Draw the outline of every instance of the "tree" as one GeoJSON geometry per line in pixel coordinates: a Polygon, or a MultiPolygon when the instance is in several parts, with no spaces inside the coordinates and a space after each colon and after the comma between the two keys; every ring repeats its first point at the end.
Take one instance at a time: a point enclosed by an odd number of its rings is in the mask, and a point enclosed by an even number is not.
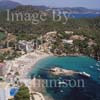
{"type": "Polygon", "coordinates": [[[0,54],[0,61],[3,62],[5,58],[5,55],[1,53],[0,54]]]}
{"type": "Polygon", "coordinates": [[[20,87],[19,91],[14,98],[14,100],[30,100],[30,98],[29,89],[25,86],[24,85],[20,87]]]}

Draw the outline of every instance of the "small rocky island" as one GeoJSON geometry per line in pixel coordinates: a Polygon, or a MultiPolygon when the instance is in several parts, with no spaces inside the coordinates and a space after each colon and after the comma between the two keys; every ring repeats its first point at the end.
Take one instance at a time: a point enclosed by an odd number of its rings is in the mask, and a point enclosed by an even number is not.
{"type": "Polygon", "coordinates": [[[91,75],[85,72],[80,72],[72,70],[69,70],[57,67],[53,67],[55,68],[52,68],[48,71],[52,74],[58,76],[59,75],[63,75],[70,76],[77,75],[81,76],[85,78],[90,78],[91,76],[91,75]]]}
{"type": "Polygon", "coordinates": [[[57,67],[53,68],[52,68],[49,70],[51,74],[56,75],[65,75],[70,76],[81,73],[79,72],[78,72],[71,70],[64,69],[57,67]]]}

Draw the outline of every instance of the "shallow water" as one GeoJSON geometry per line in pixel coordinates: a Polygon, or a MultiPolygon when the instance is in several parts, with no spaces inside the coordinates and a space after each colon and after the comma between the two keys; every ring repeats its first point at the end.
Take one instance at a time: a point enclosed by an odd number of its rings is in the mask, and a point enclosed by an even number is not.
{"type": "Polygon", "coordinates": [[[85,56],[77,57],[58,57],[52,56],[54,57],[49,57],[42,59],[34,65],[34,69],[31,71],[30,75],[33,76],[35,75],[36,76],[43,79],[58,79],[60,77],[62,79],[69,79],[69,80],[73,79],[75,80],[84,79],[85,85],[84,89],[83,87],[76,87],[72,88],[68,87],[64,88],[62,87],[58,88],[60,87],[50,87],[46,88],[48,93],[52,95],[55,99],[56,100],[100,100],[100,79],[98,78],[100,75],[100,71],[96,70],[100,67],[100,62],[98,62],[95,60],[91,58],[85,56]],[[65,76],[56,76],[58,77],[51,75],[46,71],[41,70],[41,68],[45,68],[48,69],[55,66],[55,65],[61,68],[72,70],[83,72],[88,72],[86,73],[91,74],[91,78],[87,79],[83,77],[79,76],[69,76],[71,77],[65,76]],[[91,67],[92,65],[92,69],[91,67]]]}

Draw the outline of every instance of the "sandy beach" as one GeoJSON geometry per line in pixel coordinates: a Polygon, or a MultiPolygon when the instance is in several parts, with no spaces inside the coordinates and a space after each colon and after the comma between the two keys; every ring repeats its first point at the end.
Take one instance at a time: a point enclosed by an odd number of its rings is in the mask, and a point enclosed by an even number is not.
{"type": "MultiPolygon", "coordinates": [[[[19,72],[20,79],[28,78],[27,77],[28,74],[34,66],[35,63],[39,61],[39,60],[49,56],[52,54],[48,54],[37,50],[36,51],[29,53],[26,54],[21,56],[22,57],[16,58],[14,59],[16,60],[10,61],[11,65],[10,67],[9,65],[9,69],[12,69],[14,72],[19,72]]],[[[9,72],[11,70],[7,71],[9,72]]]]}

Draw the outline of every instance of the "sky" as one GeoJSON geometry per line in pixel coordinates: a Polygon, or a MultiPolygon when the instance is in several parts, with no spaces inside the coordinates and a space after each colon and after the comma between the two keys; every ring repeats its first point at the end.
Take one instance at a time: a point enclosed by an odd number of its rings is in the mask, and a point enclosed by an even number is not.
{"type": "Polygon", "coordinates": [[[82,7],[91,8],[98,9],[96,8],[100,9],[100,0],[11,0],[14,1],[19,2],[23,4],[36,5],[43,5],[53,7],[82,7]]]}

